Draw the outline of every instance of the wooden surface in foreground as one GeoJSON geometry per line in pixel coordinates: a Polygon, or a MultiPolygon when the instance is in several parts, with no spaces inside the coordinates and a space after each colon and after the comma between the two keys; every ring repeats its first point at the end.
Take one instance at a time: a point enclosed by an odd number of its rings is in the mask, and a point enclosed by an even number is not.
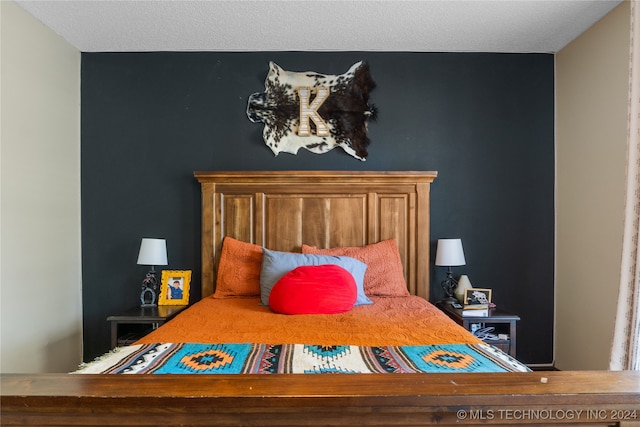
{"type": "Polygon", "coordinates": [[[581,372],[541,372],[494,374],[280,375],[74,375],[59,374],[25,375],[4,374],[0,376],[0,418],[2,425],[75,426],[316,426],[321,425],[394,426],[495,424],[512,425],[520,424],[640,425],[640,372],[581,372]]]}

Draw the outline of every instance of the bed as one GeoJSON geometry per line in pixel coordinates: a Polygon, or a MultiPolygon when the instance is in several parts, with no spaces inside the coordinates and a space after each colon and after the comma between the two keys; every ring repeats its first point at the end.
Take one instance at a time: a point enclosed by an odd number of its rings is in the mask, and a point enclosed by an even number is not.
{"type": "Polygon", "coordinates": [[[247,172],[195,172],[202,189],[202,300],[150,335],[124,351],[132,354],[114,364],[109,355],[79,375],[2,375],[1,412],[3,425],[400,425],[515,423],[549,424],[580,423],[611,425],[640,420],[640,375],[628,372],[526,372],[526,367],[473,337],[429,304],[430,186],[436,176],[435,172],[255,171],[247,172]],[[364,249],[392,246],[393,251],[373,251],[385,258],[395,257],[393,264],[372,262],[365,267],[374,277],[402,277],[403,296],[381,288],[370,298],[374,304],[362,304],[339,313],[295,316],[273,313],[263,294],[244,295],[222,278],[234,255],[249,253],[251,248],[269,248],[262,256],[275,256],[277,265],[291,253],[357,258],[364,249]],[[425,369],[418,362],[436,353],[438,361],[451,366],[450,354],[459,354],[463,347],[470,350],[462,357],[489,361],[471,370],[425,369]],[[182,360],[185,353],[202,355],[188,370],[165,369],[165,365],[130,363],[147,359],[182,360]],[[366,312],[384,326],[381,337],[372,337],[371,329],[358,330],[350,317],[366,312]],[[212,359],[220,360],[231,352],[245,355],[239,365],[227,363],[213,375],[191,375],[195,372],[209,373],[212,359]],[[417,325],[393,312],[396,298],[423,316],[417,325]],[[357,355],[357,365],[336,363],[335,352],[357,355]],[[165,375],[104,375],[90,372],[129,373],[161,373],[165,375]],[[258,316],[248,323],[253,327],[240,326],[240,320],[250,312],[258,316]],[[375,269],[390,264],[398,266],[392,276],[375,269]],[[292,333],[285,318],[304,319],[292,333]],[[432,319],[445,319],[438,331],[430,331],[432,319]],[[195,333],[176,340],[176,336],[190,329],[195,333]],[[208,320],[207,312],[219,313],[215,320],[208,320]],[[244,335],[229,335],[239,328],[244,335]],[[241,249],[228,249],[229,241],[241,249]],[[397,328],[404,324],[407,336],[397,328]]]}

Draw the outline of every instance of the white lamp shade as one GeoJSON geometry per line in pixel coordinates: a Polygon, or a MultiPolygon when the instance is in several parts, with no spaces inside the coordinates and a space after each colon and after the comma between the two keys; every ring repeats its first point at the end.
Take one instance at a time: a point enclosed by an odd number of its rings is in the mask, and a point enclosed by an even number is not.
{"type": "Polygon", "coordinates": [[[437,245],[435,265],[440,266],[461,266],[466,264],[462,243],[460,239],[439,239],[437,245]]]}
{"type": "Polygon", "coordinates": [[[166,265],[168,264],[167,260],[166,239],[143,238],[141,244],[137,264],[144,265],[149,265],[153,266],[158,265],[166,265]]]}

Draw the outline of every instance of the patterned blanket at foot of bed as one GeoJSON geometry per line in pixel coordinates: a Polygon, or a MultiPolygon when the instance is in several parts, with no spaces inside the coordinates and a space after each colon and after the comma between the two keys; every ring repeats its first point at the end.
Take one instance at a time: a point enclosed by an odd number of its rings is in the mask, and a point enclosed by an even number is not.
{"type": "Polygon", "coordinates": [[[529,371],[527,367],[496,348],[485,344],[456,344],[409,346],[330,346],[291,344],[272,345],[266,344],[210,344],[188,343],[159,343],[135,345],[118,348],[97,360],[82,367],[74,373],[91,374],[99,373],[106,374],[255,374],[288,373],[310,374],[317,373],[415,373],[474,372],[506,372],[529,371]]]}

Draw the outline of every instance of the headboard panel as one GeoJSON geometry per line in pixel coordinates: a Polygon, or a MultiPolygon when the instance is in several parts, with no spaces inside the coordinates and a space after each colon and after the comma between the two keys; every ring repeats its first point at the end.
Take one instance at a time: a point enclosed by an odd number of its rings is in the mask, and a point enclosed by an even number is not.
{"type": "Polygon", "coordinates": [[[429,201],[430,184],[438,176],[436,172],[310,171],[235,171],[231,172],[194,172],[202,186],[202,297],[214,293],[217,267],[223,238],[227,236],[282,251],[299,251],[303,243],[324,248],[343,246],[360,246],[392,238],[397,239],[408,288],[411,293],[429,299],[429,241],[430,206],[429,201]]]}

